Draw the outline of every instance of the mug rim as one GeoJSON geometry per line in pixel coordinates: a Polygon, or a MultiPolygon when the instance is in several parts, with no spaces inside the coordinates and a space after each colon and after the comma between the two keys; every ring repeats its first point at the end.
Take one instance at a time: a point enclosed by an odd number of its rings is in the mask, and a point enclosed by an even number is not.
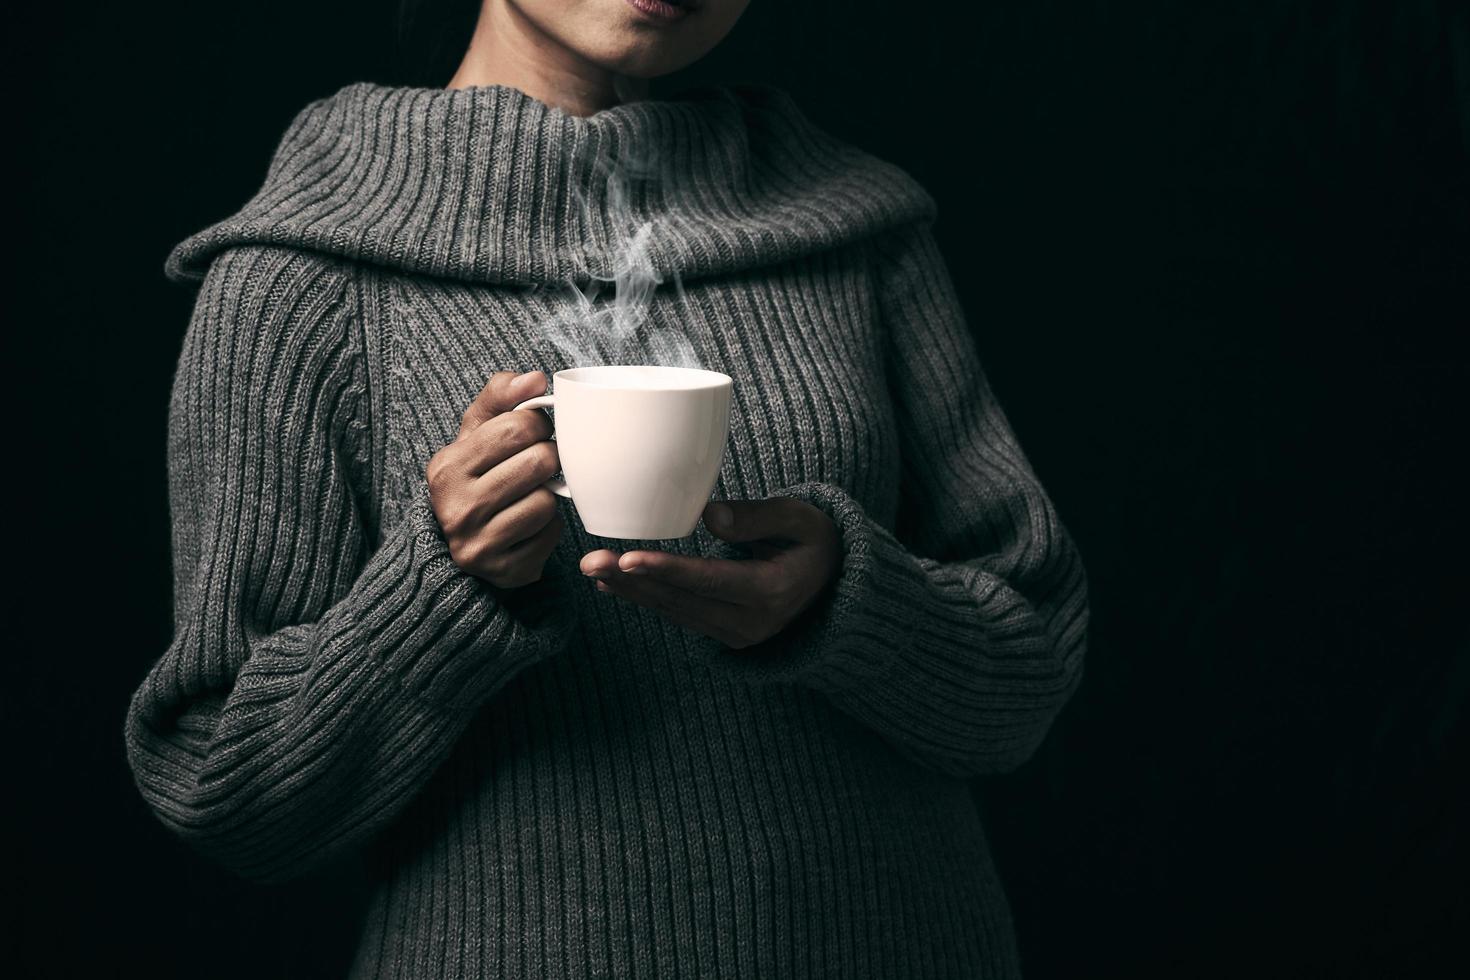
{"type": "Polygon", "coordinates": [[[716,388],[733,384],[733,379],[725,373],[702,368],[691,368],[663,365],[637,364],[610,364],[606,365],[589,365],[559,370],[552,375],[553,385],[564,383],[599,388],[632,391],[665,392],[696,391],[716,388]],[[611,368],[635,368],[650,369],[660,373],[668,373],[699,382],[691,384],[680,384],[674,387],[635,388],[605,383],[577,376],[581,372],[595,372],[611,368]]]}

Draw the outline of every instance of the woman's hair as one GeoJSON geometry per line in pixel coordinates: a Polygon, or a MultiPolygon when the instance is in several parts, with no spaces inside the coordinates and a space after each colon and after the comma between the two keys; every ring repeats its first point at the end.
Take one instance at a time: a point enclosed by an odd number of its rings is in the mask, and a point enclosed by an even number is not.
{"type": "Polygon", "coordinates": [[[444,85],[454,74],[471,40],[482,0],[399,0],[396,22],[394,26],[393,71],[396,84],[436,87],[444,85]]]}

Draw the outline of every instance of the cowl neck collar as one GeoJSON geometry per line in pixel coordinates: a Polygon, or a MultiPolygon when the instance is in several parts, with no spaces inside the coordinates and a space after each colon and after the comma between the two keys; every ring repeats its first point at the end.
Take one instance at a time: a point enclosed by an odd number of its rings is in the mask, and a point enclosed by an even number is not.
{"type": "Polygon", "coordinates": [[[905,171],[832,137],[808,121],[785,92],[767,85],[701,86],[672,98],[627,102],[583,118],[548,105],[512,87],[496,85],[457,89],[401,87],[359,81],[304,107],[293,120],[272,157],[263,186],[239,211],[178,243],[167,258],[166,273],[177,281],[201,280],[214,253],[245,243],[290,246],[378,264],[397,271],[483,283],[532,285],[614,278],[626,257],[628,243],[643,230],[641,259],[659,280],[728,274],[841,245],[935,212],[933,199],[905,171]]]}

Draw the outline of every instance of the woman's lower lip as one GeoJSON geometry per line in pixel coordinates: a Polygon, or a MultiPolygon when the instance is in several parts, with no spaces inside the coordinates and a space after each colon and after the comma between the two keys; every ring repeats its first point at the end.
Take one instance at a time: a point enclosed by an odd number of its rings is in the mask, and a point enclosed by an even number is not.
{"type": "Polygon", "coordinates": [[[689,12],[686,8],[669,3],[664,0],[627,0],[628,4],[651,19],[662,22],[673,22],[682,18],[689,12]]]}

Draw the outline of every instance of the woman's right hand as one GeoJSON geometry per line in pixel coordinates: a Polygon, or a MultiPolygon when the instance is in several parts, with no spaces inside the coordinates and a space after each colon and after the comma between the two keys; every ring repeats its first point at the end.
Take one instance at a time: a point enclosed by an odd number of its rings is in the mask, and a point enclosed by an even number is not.
{"type": "Polygon", "coordinates": [[[431,506],[446,537],[453,560],[466,571],[502,589],[514,588],[540,580],[545,562],[558,543],[564,523],[554,494],[543,485],[561,467],[550,420],[540,410],[512,410],[517,403],[546,392],[547,376],[540,370],[517,375],[509,371],[495,372],[464,413],[457,438],[434,454],[426,468],[431,506]]]}

